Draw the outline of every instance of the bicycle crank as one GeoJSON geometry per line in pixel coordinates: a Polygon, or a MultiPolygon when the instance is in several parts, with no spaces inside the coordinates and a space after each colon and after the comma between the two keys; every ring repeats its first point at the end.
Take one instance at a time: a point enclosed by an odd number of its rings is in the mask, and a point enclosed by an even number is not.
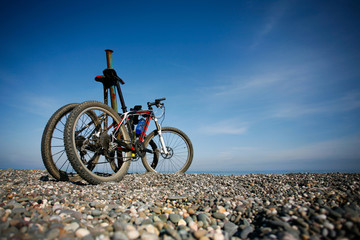
{"type": "Polygon", "coordinates": [[[142,158],[144,157],[146,153],[146,149],[144,143],[142,141],[138,140],[135,143],[135,148],[136,154],[142,158]]]}

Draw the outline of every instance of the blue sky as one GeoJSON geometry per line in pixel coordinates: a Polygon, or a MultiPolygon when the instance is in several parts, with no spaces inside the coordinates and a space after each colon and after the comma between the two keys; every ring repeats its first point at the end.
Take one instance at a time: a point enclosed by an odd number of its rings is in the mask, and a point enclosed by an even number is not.
{"type": "Polygon", "coordinates": [[[0,168],[25,168],[44,169],[40,152],[41,135],[48,119],[58,108],[68,103],[102,99],[101,85],[93,80],[106,66],[104,49],[114,49],[113,61],[114,67],[126,83],[122,88],[128,108],[161,97],[166,97],[167,112],[164,125],[177,127],[187,133],[193,142],[195,154],[190,171],[222,171],[232,170],[253,172],[260,171],[360,171],[360,1],[312,1],[308,0],[248,1],[39,1],[10,1],[3,3],[0,12],[0,29],[2,33],[0,40],[0,101],[1,107],[0,168]]]}

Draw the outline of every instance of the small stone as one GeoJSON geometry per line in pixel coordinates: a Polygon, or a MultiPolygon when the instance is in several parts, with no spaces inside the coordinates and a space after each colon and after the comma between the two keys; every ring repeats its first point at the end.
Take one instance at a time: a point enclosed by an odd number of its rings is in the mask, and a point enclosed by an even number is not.
{"type": "Polygon", "coordinates": [[[291,234],[287,232],[284,232],[286,233],[282,233],[280,236],[280,239],[283,240],[298,240],[299,238],[294,236],[294,235],[291,234]]]}
{"type": "Polygon", "coordinates": [[[185,220],[184,219],[180,219],[178,222],[178,226],[186,226],[187,224],[185,220]]]}
{"type": "Polygon", "coordinates": [[[109,223],[105,222],[104,222],[99,225],[103,228],[105,228],[109,226],[109,223]]]}
{"type": "Polygon", "coordinates": [[[163,229],[164,225],[165,224],[161,221],[158,221],[154,223],[154,226],[160,231],[163,229]]]}
{"type": "Polygon", "coordinates": [[[200,240],[209,240],[211,239],[207,236],[204,236],[199,239],[200,240]]]}
{"type": "Polygon", "coordinates": [[[326,220],[327,218],[328,217],[324,214],[320,214],[315,217],[315,218],[321,221],[321,222],[326,220]]]}
{"type": "Polygon", "coordinates": [[[186,217],[185,220],[187,224],[192,223],[190,222],[194,222],[192,218],[190,217],[186,217]]]}
{"type": "Polygon", "coordinates": [[[179,222],[181,218],[181,216],[177,214],[170,214],[169,217],[170,221],[174,223],[175,224],[179,222]]]}
{"type": "Polygon", "coordinates": [[[145,233],[141,234],[141,240],[157,240],[158,238],[158,236],[157,235],[152,233],[144,232],[145,233]]]}
{"type": "Polygon", "coordinates": [[[238,230],[238,226],[235,224],[231,222],[226,222],[224,225],[224,231],[228,233],[231,238],[238,230]]]}
{"type": "Polygon", "coordinates": [[[58,215],[55,215],[51,216],[49,220],[51,221],[60,222],[61,221],[61,217],[58,215]]]}
{"type": "Polygon", "coordinates": [[[26,209],[22,207],[17,207],[13,209],[12,212],[14,214],[18,214],[25,213],[26,209]]]}
{"type": "Polygon", "coordinates": [[[53,228],[55,229],[51,229],[46,235],[46,238],[49,239],[53,239],[58,238],[58,237],[60,233],[60,232],[59,228],[53,228]]]}
{"type": "Polygon", "coordinates": [[[193,231],[197,231],[198,229],[198,225],[194,222],[190,222],[188,225],[191,230],[193,231]]]}
{"type": "Polygon", "coordinates": [[[214,212],[212,215],[214,218],[222,220],[226,218],[226,215],[223,213],[218,212],[214,212]]]}
{"type": "Polygon", "coordinates": [[[136,230],[133,230],[129,231],[126,233],[128,238],[131,239],[135,239],[139,237],[140,235],[138,231],[136,230]]]}
{"type": "Polygon", "coordinates": [[[125,233],[118,231],[116,232],[115,232],[113,236],[113,240],[128,240],[128,238],[125,233]]]}
{"type": "Polygon", "coordinates": [[[153,223],[153,221],[152,220],[148,218],[148,219],[143,220],[141,223],[141,225],[149,225],[153,223]]]}
{"type": "Polygon", "coordinates": [[[205,230],[199,230],[195,232],[194,235],[197,239],[199,239],[204,236],[206,236],[204,235],[208,232],[205,230]]]}
{"type": "Polygon", "coordinates": [[[74,212],[70,215],[79,220],[82,218],[82,213],[80,212],[74,212]]]}
{"type": "Polygon", "coordinates": [[[100,216],[102,212],[96,209],[94,210],[92,210],[91,213],[92,216],[100,216]]]}
{"type": "Polygon", "coordinates": [[[151,234],[159,235],[159,231],[155,226],[151,225],[147,225],[145,228],[148,233],[153,233],[151,234]]]}
{"type": "Polygon", "coordinates": [[[190,215],[194,215],[195,214],[195,210],[191,208],[190,208],[187,210],[190,215]]]}
{"type": "Polygon", "coordinates": [[[167,221],[167,217],[166,214],[161,214],[158,216],[162,222],[166,222],[167,221]]]}
{"type": "Polygon", "coordinates": [[[61,210],[62,208],[62,206],[58,203],[54,204],[54,206],[52,208],[53,212],[58,211],[56,210],[61,210]]]}
{"type": "Polygon", "coordinates": [[[81,238],[82,238],[90,234],[90,231],[84,228],[79,228],[75,233],[76,237],[81,238]]]}
{"type": "Polygon", "coordinates": [[[161,214],[161,209],[158,207],[154,207],[153,210],[156,214],[161,214]]]}
{"type": "Polygon", "coordinates": [[[75,232],[80,226],[77,222],[73,222],[71,223],[67,225],[66,225],[64,229],[67,231],[70,231],[75,232]]]}
{"type": "Polygon", "coordinates": [[[323,223],[324,227],[328,228],[326,229],[334,230],[334,228],[335,228],[333,224],[327,221],[326,221],[323,223]]]}
{"type": "Polygon", "coordinates": [[[244,239],[248,237],[248,235],[254,231],[254,228],[251,226],[247,226],[246,228],[241,231],[241,233],[240,237],[244,239]]]}
{"type": "Polygon", "coordinates": [[[223,234],[216,232],[214,235],[213,239],[216,240],[225,240],[225,236],[223,234]]]}
{"type": "Polygon", "coordinates": [[[204,223],[206,223],[210,222],[210,221],[209,217],[205,214],[203,213],[201,213],[197,215],[198,220],[204,223]]]}
{"type": "Polygon", "coordinates": [[[165,208],[164,213],[171,214],[173,212],[172,209],[166,209],[165,208]]]}

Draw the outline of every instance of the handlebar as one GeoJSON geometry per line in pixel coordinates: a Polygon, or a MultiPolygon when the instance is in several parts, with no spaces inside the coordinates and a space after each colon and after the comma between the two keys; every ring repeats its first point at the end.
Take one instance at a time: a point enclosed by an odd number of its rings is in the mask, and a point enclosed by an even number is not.
{"type": "Polygon", "coordinates": [[[156,107],[160,107],[164,105],[164,104],[160,102],[166,100],[166,98],[161,98],[159,99],[155,99],[155,102],[148,102],[147,104],[150,109],[152,105],[153,106],[156,105],[156,107]]]}

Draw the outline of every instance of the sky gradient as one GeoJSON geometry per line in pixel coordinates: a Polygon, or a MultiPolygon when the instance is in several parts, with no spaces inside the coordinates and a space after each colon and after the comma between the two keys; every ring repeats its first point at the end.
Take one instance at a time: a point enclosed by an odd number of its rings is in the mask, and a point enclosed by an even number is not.
{"type": "Polygon", "coordinates": [[[187,133],[193,143],[195,154],[190,171],[245,171],[249,172],[294,171],[335,171],[360,172],[360,2],[347,0],[341,1],[326,0],[319,1],[297,0],[258,1],[51,1],[7,1],[0,10],[0,28],[2,35],[0,42],[0,103],[2,108],[0,147],[0,168],[33,169],[45,169],[41,160],[40,145],[43,130],[52,113],[65,104],[90,100],[102,101],[102,86],[93,80],[106,66],[104,49],[114,49],[113,60],[114,68],[127,84],[122,87],[127,107],[143,104],[156,98],[166,97],[166,118],[163,125],[176,127],[187,133]]]}

